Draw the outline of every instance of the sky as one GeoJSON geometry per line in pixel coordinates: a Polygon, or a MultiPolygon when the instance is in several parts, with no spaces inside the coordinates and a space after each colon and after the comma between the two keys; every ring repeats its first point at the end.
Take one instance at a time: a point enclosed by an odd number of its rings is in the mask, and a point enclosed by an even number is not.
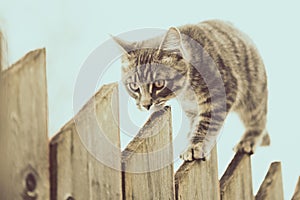
{"type": "MultiPolygon", "coordinates": [[[[300,80],[299,76],[300,68],[299,63],[300,29],[299,24],[300,14],[298,10],[299,4],[296,0],[278,1],[215,1],[163,1],[155,0],[146,2],[134,0],[130,1],[76,1],[60,0],[46,1],[30,0],[26,1],[2,0],[0,4],[0,26],[6,37],[8,45],[8,64],[14,63],[30,50],[45,47],[47,54],[47,73],[49,116],[49,137],[53,136],[74,115],[73,100],[75,85],[83,64],[93,51],[110,39],[109,34],[117,35],[134,30],[148,28],[167,29],[172,26],[178,26],[210,19],[220,19],[230,21],[237,27],[250,36],[257,46],[263,58],[267,70],[269,87],[269,108],[267,128],[271,136],[271,147],[259,148],[252,158],[252,168],[254,192],[256,192],[266,173],[271,162],[276,161],[282,162],[285,199],[289,199],[293,192],[300,173],[300,161],[294,156],[299,154],[300,148],[300,135],[298,125],[300,106],[300,97],[299,90],[300,80]]],[[[232,148],[238,141],[244,130],[238,116],[233,113],[227,119],[218,142],[219,174],[223,173],[234,154],[232,148]]],[[[104,83],[119,81],[120,77],[120,60],[116,59],[111,64],[96,87],[100,87],[104,83]]],[[[147,118],[150,113],[141,113],[133,106],[134,102],[127,98],[129,116],[133,123],[140,127],[147,118]]],[[[184,120],[178,102],[173,100],[173,121],[175,138],[184,120]]],[[[125,135],[122,140],[122,147],[126,146],[130,138],[125,135]]]]}

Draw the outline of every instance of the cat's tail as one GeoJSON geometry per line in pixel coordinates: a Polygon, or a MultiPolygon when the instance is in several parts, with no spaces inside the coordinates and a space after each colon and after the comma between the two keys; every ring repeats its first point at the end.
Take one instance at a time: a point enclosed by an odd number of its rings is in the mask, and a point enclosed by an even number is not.
{"type": "Polygon", "coordinates": [[[269,146],[271,142],[271,140],[268,132],[266,131],[263,136],[262,141],[260,145],[261,146],[269,146]]]}

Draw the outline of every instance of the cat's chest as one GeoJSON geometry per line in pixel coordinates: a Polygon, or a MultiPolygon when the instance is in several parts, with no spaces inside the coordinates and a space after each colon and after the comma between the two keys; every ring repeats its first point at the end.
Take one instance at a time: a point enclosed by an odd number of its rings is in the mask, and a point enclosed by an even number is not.
{"type": "Polygon", "coordinates": [[[189,87],[181,93],[178,97],[179,100],[182,107],[182,108],[187,115],[191,117],[197,115],[199,111],[197,100],[197,97],[194,91],[189,87]]]}

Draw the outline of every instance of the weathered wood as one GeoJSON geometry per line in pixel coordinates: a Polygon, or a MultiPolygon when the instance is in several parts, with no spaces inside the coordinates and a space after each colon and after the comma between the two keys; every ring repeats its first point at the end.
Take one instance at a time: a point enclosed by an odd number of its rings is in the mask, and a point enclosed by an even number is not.
{"type": "Polygon", "coordinates": [[[39,49],[29,53],[15,64],[9,68],[1,72],[0,87],[0,156],[0,191],[0,199],[10,199],[17,200],[21,199],[40,200],[45,200],[49,199],[48,145],[47,122],[47,101],[46,78],[45,55],[45,49],[39,49]]]}
{"type": "Polygon", "coordinates": [[[216,200],[220,199],[219,187],[218,172],[218,162],[217,157],[216,144],[212,151],[209,159],[205,161],[201,161],[185,162],[178,170],[175,175],[175,193],[176,199],[181,200],[199,199],[212,200],[216,200]]]}
{"type": "Polygon", "coordinates": [[[293,195],[292,200],[300,200],[300,178],[299,176],[298,181],[293,195]]]}
{"type": "Polygon", "coordinates": [[[135,199],[151,200],[154,199],[174,199],[173,172],[173,160],[172,137],[171,117],[170,108],[166,106],[163,110],[153,113],[149,119],[138,134],[122,153],[123,175],[123,195],[126,200],[135,199]]]}
{"type": "Polygon", "coordinates": [[[74,118],[61,129],[60,133],[53,138],[50,145],[51,200],[72,199],[96,200],[101,199],[122,199],[121,180],[121,161],[120,142],[119,127],[118,98],[117,84],[111,84],[102,87],[98,93],[94,96],[74,118]]]}
{"type": "Polygon", "coordinates": [[[255,198],[257,200],[283,200],[284,198],[283,191],[282,176],[281,167],[281,163],[279,162],[273,162],[270,166],[267,174],[261,186],[260,187],[258,192],[255,198]]]}
{"type": "Polygon", "coordinates": [[[233,159],[226,170],[220,181],[220,187],[221,199],[224,200],[253,200],[252,176],[251,173],[251,160],[249,155],[247,154],[240,153],[238,152],[233,159]]]}

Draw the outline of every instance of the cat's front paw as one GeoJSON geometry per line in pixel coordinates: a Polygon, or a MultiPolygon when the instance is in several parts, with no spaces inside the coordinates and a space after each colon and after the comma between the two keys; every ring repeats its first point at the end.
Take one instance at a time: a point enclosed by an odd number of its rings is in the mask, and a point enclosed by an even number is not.
{"type": "Polygon", "coordinates": [[[185,161],[189,161],[198,160],[200,159],[205,160],[205,152],[203,150],[202,143],[197,143],[199,144],[190,144],[188,148],[180,155],[180,158],[184,160],[185,161]]]}

